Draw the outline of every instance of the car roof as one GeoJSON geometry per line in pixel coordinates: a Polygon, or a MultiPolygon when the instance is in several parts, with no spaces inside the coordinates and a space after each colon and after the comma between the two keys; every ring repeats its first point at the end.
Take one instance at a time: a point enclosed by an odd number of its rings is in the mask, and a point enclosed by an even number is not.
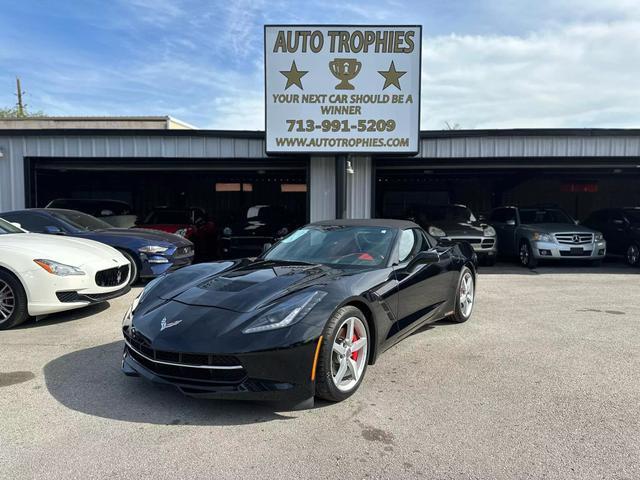
{"type": "Polygon", "coordinates": [[[352,226],[356,227],[360,226],[365,227],[382,227],[398,229],[416,228],[420,228],[416,223],[407,220],[387,219],[349,219],[327,220],[312,223],[309,225],[320,226],[352,226]]]}

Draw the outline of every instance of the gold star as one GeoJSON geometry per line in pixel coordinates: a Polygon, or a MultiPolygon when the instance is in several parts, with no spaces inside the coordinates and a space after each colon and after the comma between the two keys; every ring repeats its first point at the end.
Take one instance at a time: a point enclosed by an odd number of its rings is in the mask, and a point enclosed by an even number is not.
{"type": "Polygon", "coordinates": [[[393,60],[390,65],[389,70],[385,71],[378,71],[385,79],[385,84],[384,82],[383,90],[392,85],[393,85],[399,89],[397,90],[401,90],[400,83],[399,79],[408,72],[404,71],[397,71],[394,64],[393,60]]]}
{"type": "Polygon", "coordinates": [[[298,86],[303,91],[303,87],[301,82],[301,78],[309,72],[307,71],[298,71],[295,61],[293,61],[291,67],[289,71],[280,71],[280,73],[284,75],[287,79],[287,84],[286,82],[285,90],[289,88],[290,86],[294,85],[298,86]]]}

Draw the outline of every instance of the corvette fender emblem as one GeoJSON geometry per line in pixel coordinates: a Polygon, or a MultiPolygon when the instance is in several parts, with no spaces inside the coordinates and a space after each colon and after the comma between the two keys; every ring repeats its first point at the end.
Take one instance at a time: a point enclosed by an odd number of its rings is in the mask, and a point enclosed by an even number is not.
{"type": "Polygon", "coordinates": [[[164,317],[161,322],[161,331],[175,326],[182,322],[182,320],[178,320],[173,322],[167,323],[167,321],[166,317],[164,317]]]}

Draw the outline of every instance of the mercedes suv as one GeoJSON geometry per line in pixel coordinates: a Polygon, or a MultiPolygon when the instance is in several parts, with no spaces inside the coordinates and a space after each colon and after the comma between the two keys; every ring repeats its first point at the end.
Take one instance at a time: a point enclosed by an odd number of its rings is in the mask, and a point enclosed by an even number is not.
{"type": "Polygon", "coordinates": [[[535,268],[539,260],[554,260],[558,259],[575,260],[589,260],[595,264],[600,264],[606,253],[606,243],[603,237],[602,233],[580,225],[565,212],[561,209],[556,207],[519,207],[509,206],[495,209],[491,212],[489,221],[497,232],[500,255],[517,256],[522,265],[531,268],[535,268]]]}

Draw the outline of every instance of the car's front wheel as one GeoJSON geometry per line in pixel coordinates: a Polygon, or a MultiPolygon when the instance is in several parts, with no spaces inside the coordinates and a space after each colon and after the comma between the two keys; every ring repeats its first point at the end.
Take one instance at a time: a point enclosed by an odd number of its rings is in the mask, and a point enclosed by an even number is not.
{"type": "Polygon", "coordinates": [[[449,318],[453,321],[460,323],[467,321],[471,316],[473,309],[475,298],[475,279],[471,270],[467,267],[463,267],[461,271],[456,292],[455,305],[454,314],[449,318]]]}
{"type": "Polygon", "coordinates": [[[521,265],[531,269],[535,268],[537,265],[537,260],[534,256],[530,244],[526,241],[522,241],[520,245],[519,252],[519,259],[521,265]]]}
{"type": "Polygon", "coordinates": [[[18,325],[28,319],[27,304],[27,299],[23,288],[18,279],[11,274],[5,271],[0,271],[0,330],[8,329],[18,325]]]}
{"type": "Polygon", "coordinates": [[[352,395],[359,387],[364,377],[367,367],[370,350],[370,336],[368,324],[363,314],[357,307],[347,306],[337,310],[332,316],[326,326],[318,359],[316,393],[318,397],[335,402],[341,401],[352,395]]]}
{"type": "Polygon", "coordinates": [[[640,262],[640,248],[637,243],[633,243],[628,246],[626,253],[626,260],[629,265],[633,266],[637,266],[640,262]]]}
{"type": "Polygon", "coordinates": [[[140,280],[138,264],[137,262],[131,254],[124,250],[119,250],[122,255],[127,259],[130,264],[130,276],[129,285],[134,285],[140,280]]]}

